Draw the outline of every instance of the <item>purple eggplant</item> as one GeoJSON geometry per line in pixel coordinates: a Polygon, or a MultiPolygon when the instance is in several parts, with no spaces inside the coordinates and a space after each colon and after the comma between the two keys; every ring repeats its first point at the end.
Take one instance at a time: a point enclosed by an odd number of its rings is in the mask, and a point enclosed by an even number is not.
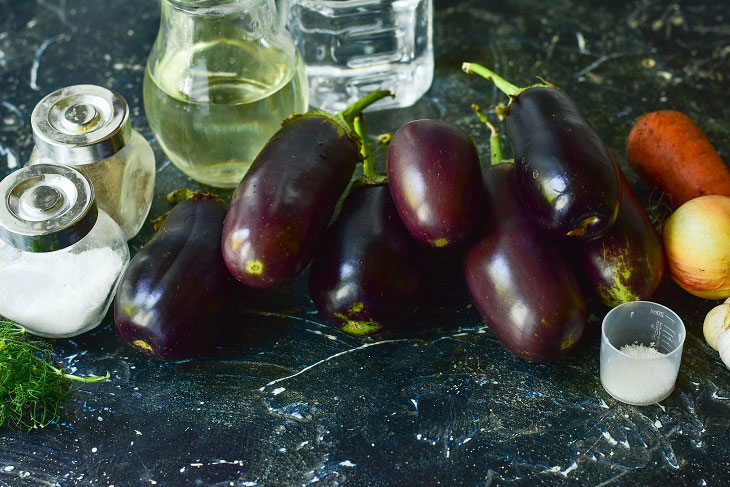
{"type": "Polygon", "coordinates": [[[240,281],[252,287],[263,288],[276,286],[299,274],[310,261],[317,243],[329,223],[337,202],[351,180],[356,165],[361,159],[359,138],[351,129],[352,121],[366,106],[393,93],[385,91],[377,91],[363,98],[337,115],[316,112],[294,116],[284,121],[281,129],[271,138],[258,155],[235,191],[225,221],[223,235],[223,256],[229,271],[240,281]]]}
{"type": "Polygon", "coordinates": [[[226,269],[221,252],[221,236],[226,208],[215,196],[196,193],[178,204],[169,212],[155,235],[132,259],[121,280],[114,302],[114,319],[117,330],[124,339],[139,350],[160,360],[178,360],[204,355],[221,337],[234,290],[240,286],[226,269]]]}
{"type": "Polygon", "coordinates": [[[647,214],[633,193],[623,174],[619,169],[622,199],[621,206],[617,220],[607,233],[598,239],[581,243],[575,250],[578,256],[577,269],[585,278],[590,288],[595,291],[605,305],[613,307],[628,301],[645,300],[651,298],[659,286],[665,274],[666,262],[662,244],[647,214]]]}
{"type": "Polygon", "coordinates": [[[523,359],[539,362],[550,361],[574,347],[583,334],[587,319],[587,307],[572,270],[557,246],[538,229],[520,203],[520,194],[517,183],[517,171],[513,163],[499,163],[484,170],[485,207],[479,219],[479,226],[474,241],[469,244],[464,255],[463,266],[468,289],[476,307],[489,327],[508,349],[523,359]]]}
{"type": "Polygon", "coordinates": [[[344,201],[341,213],[327,232],[312,262],[309,277],[309,293],[317,308],[326,320],[344,331],[356,335],[369,335],[384,328],[397,325],[406,314],[413,310],[418,288],[418,276],[415,248],[417,244],[408,233],[399,219],[387,185],[362,185],[354,188],[344,201]]]}
{"type": "Polygon", "coordinates": [[[376,174],[373,160],[361,118],[356,116],[353,127],[362,140],[363,166],[364,178],[355,185],[344,201],[340,214],[325,235],[312,261],[309,277],[309,294],[320,313],[328,322],[348,333],[355,335],[367,335],[375,333],[386,327],[394,327],[414,308],[419,282],[417,255],[418,245],[411,237],[401,222],[384,178],[376,174]]]}
{"type": "Polygon", "coordinates": [[[535,85],[522,89],[515,86],[488,69],[474,63],[465,63],[463,67],[467,73],[476,73],[494,82],[496,86],[510,97],[509,105],[499,108],[500,115],[505,118],[507,131],[514,150],[517,180],[522,202],[532,219],[543,229],[558,237],[570,237],[591,240],[605,233],[617,219],[620,201],[620,191],[617,171],[606,146],[569,96],[548,84],[535,85]]]}
{"type": "Polygon", "coordinates": [[[466,133],[451,123],[437,120],[417,120],[408,123],[399,129],[393,137],[388,150],[387,163],[390,189],[401,219],[412,236],[421,242],[434,247],[443,247],[461,243],[470,235],[475,225],[474,214],[479,211],[482,200],[481,173],[479,157],[474,143],[466,133]]]}

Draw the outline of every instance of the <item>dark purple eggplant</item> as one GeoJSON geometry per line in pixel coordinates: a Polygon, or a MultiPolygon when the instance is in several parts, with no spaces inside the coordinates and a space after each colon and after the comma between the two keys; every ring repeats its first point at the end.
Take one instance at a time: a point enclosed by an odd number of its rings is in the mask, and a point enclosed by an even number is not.
{"type": "Polygon", "coordinates": [[[647,214],[633,193],[627,180],[619,168],[622,199],[618,218],[608,232],[598,239],[579,244],[575,250],[577,254],[577,271],[583,275],[589,286],[599,297],[605,305],[613,307],[628,301],[645,300],[651,298],[660,284],[665,274],[666,262],[662,244],[647,214]]]}
{"type": "Polygon", "coordinates": [[[202,355],[215,345],[221,336],[227,313],[230,309],[232,293],[239,285],[227,270],[221,254],[221,236],[226,208],[215,196],[196,193],[188,199],[177,204],[169,213],[153,238],[134,256],[123,275],[115,297],[114,310],[115,325],[121,336],[139,350],[160,360],[179,360],[202,355]]]}
{"type": "Polygon", "coordinates": [[[368,335],[395,325],[414,308],[418,285],[418,274],[414,248],[417,244],[408,233],[399,219],[387,184],[356,186],[346,198],[339,216],[327,232],[312,262],[309,277],[309,293],[317,308],[326,320],[346,332],[356,335],[368,335]]]}
{"type": "Polygon", "coordinates": [[[355,131],[362,140],[364,178],[355,185],[346,198],[337,219],[327,231],[312,261],[309,277],[309,294],[322,316],[330,323],[348,333],[355,335],[367,335],[375,333],[386,327],[396,326],[414,307],[418,290],[419,276],[416,258],[418,246],[404,227],[399,217],[386,182],[376,174],[372,156],[361,119],[357,117],[354,124],[355,131]]]}
{"type": "Polygon", "coordinates": [[[316,112],[292,117],[283,122],[282,127],[267,143],[256,158],[234,193],[223,231],[223,256],[228,269],[240,281],[250,286],[259,288],[272,287],[298,275],[311,260],[316,245],[329,223],[337,202],[350,181],[357,163],[361,160],[359,139],[351,127],[352,119],[368,105],[393,93],[385,91],[377,91],[363,98],[337,115],[316,112]]]}
{"type": "Polygon", "coordinates": [[[532,219],[542,228],[559,237],[573,237],[589,240],[599,237],[607,231],[617,218],[620,202],[620,192],[617,169],[610,156],[607,147],[570,97],[549,84],[534,85],[526,88],[518,88],[483,66],[466,62],[462,68],[468,73],[476,73],[494,82],[496,86],[510,97],[509,105],[499,108],[501,116],[505,118],[507,131],[513,147],[517,180],[522,202],[532,219]]]}
{"type": "Polygon", "coordinates": [[[481,172],[479,156],[474,143],[468,135],[456,126],[448,122],[436,120],[416,120],[406,124],[398,130],[391,140],[387,156],[388,175],[391,192],[402,221],[413,237],[425,244],[435,247],[451,246],[462,242],[470,235],[475,225],[474,214],[478,211],[482,201],[481,172]]]}
{"type": "Polygon", "coordinates": [[[500,163],[484,169],[485,206],[480,217],[476,238],[469,244],[464,255],[463,266],[467,285],[474,304],[489,327],[508,349],[521,358],[537,362],[550,361],[574,347],[583,334],[587,319],[587,307],[572,269],[556,245],[537,228],[521,204],[515,165],[511,163],[500,163]]]}

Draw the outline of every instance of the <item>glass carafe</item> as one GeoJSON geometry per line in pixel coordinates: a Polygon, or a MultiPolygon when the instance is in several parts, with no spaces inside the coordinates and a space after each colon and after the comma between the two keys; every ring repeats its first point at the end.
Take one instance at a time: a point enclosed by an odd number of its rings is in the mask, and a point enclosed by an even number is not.
{"type": "Polygon", "coordinates": [[[160,30],[147,62],[144,81],[144,103],[149,123],[165,153],[178,168],[197,181],[216,187],[236,187],[262,147],[292,112],[305,112],[308,106],[307,85],[302,60],[288,33],[277,17],[274,0],[161,0],[161,17],[160,30]]]}

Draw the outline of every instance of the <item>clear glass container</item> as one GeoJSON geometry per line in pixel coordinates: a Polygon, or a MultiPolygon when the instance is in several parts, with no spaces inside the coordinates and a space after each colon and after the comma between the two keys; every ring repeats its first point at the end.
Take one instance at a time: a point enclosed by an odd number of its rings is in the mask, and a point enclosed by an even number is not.
{"type": "Polygon", "coordinates": [[[302,55],[308,76],[310,105],[328,111],[337,112],[368,93],[377,90],[393,90],[397,97],[384,99],[372,106],[372,110],[411,106],[431,87],[434,66],[432,34],[433,0],[279,0],[280,9],[290,32],[302,55]]]}
{"type": "Polygon", "coordinates": [[[28,164],[59,164],[72,166],[84,174],[94,185],[97,205],[122,227],[126,240],[133,238],[141,229],[149,212],[153,197],[155,180],[155,156],[149,144],[139,132],[131,128],[128,105],[121,95],[105,88],[93,85],[77,85],[58,90],[48,95],[35,106],[31,119],[36,144],[28,164]]]}
{"type": "Polygon", "coordinates": [[[648,405],[657,403],[668,397],[674,389],[680,365],[686,332],[684,325],[680,317],[670,309],[660,304],[647,301],[636,301],[622,304],[612,309],[603,319],[600,353],[600,380],[605,390],[614,398],[625,403],[635,405],[648,405]]]}
{"type": "Polygon", "coordinates": [[[79,172],[67,166],[40,164],[24,168],[6,177],[0,184],[0,197],[4,198],[0,210],[0,315],[18,323],[35,335],[53,338],[71,337],[93,329],[102,321],[114,297],[119,280],[130,258],[130,253],[122,231],[113,219],[96,207],[92,184],[79,172]]]}
{"type": "Polygon", "coordinates": [[[175,165],[193,179],[208,185],[220,187],[236,187],[262,147],[292,112],[306,112],[308,105],[306,77],[301,59],[289,35],[277,17],[274,0],[161,0],[161,20],[159,33],[148,58],[144,81],[144,102],[149,123],[165,153],[175,165]]]}

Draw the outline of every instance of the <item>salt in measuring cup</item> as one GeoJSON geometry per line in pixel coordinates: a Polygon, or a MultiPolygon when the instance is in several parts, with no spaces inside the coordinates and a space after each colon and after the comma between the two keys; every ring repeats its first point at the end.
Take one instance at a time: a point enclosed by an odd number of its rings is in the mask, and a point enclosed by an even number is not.
{"type": "Polygon", "coordinates": [[[679,369],[686,330],[680,317],[670,309],[660,304],[647,301],[636,301],[622,304],[611,310],[603,319],[600,353],[600,379],[605,390],[613,397],[622,402],[633,405],[648,405],[657,403],[667,398],[673,391],[679,369]]]}

